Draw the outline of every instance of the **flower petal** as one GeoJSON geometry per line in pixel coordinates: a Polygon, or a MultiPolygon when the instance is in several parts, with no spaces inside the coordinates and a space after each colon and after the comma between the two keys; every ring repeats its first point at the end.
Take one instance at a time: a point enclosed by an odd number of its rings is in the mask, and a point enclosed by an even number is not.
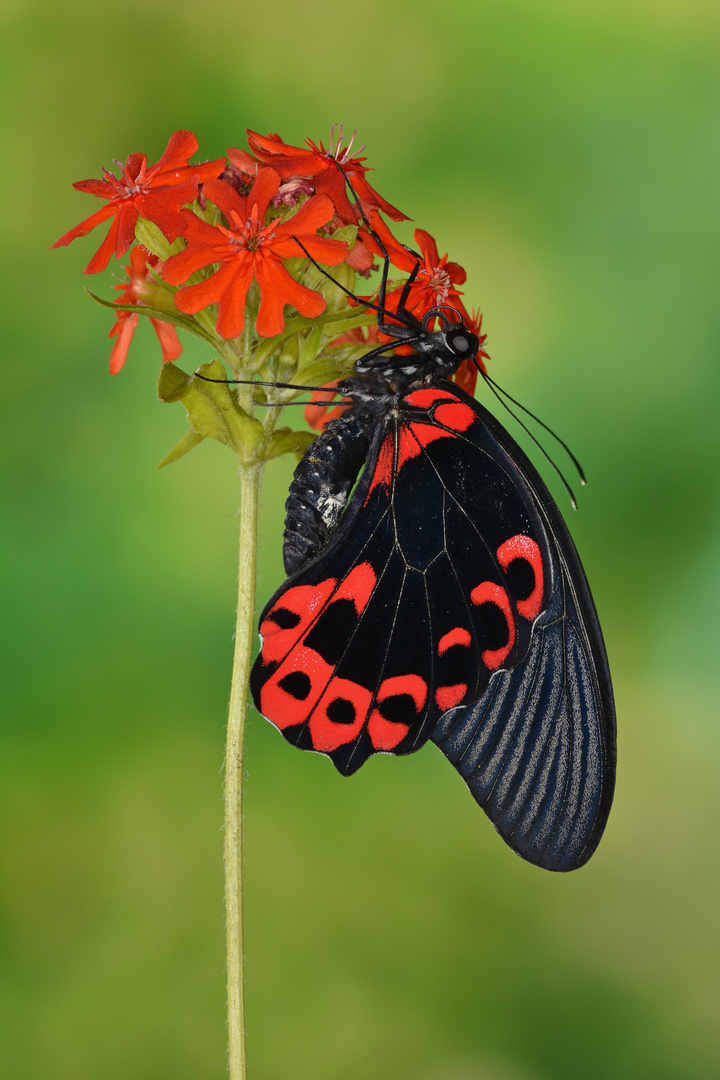
{"type": "Polygon", "coordinates": [[[235,268],[230,264],[225,264],[217,272],[207,279],[199,283],[180,290],[175,294],[174,301],[177,308],[187,314],[194,314],[221,299],[225,288],[235,273],[235,268]]]}
{"type": "MultiPolygon", "coordinates": [[[[392,264],[404,272],[409,273],[416,267],[417,259],[408,250],[397,241],[377,210],[371,210],[368,217],[375,233],[379,236],[386,248],[392,264]]],[[[359,234],[363,242],[371,252],[383,258],[383,253],[375,237],[366,228],[361,228],[359,234]]]]}
{"type": "Polygon", "coordinates": [[[271,168],[261,168],[258,173],[247,199],[247,210],[251,212],[254,204],[258,206],[258,220],[262,222],[271,199],[276,193],[280,185],[280,178],[277,172],[271,168]]]}
{"type": "Polygon", "coordinates": [[[117,336],[117,340],[114,345],[111,354],[109,368],[111,374],[115,375],[121,370],[125,362],[127,354],[138,320],[138,313],[123,313],[119,320],[111,330],[109,336],[117,336]]]}
{"type": "Polygon", "coordinates": [[[286,145],[278,135],[262,136],[248,128],[247,133],[250,149],[263,163],[271,165],[283,178],[291,175],[312,176],[327,167],[324,157],[317,151],[286,145]]]}
{"type": "Polygon", "coordinates": [[[145,154],[139,153],[133,153],[128,156],[124,171],[127,175],[131,177],[133,181],[137,180],[141,173],[147,179],[147,173],[146,169],[147,163],[147,158],[145,154]]]}
{"type": "Polygon", "coordinates": [[[72,242],[75,238],[86,235],[94,228],[113,215],[117,208],[112,204],[107,204],[61,237],[58,241],[51,245],[51,249],[61,246],[65,246],[72,242]]]}
{"type": "Polygon", "coordinates": [[[324,195],[317,195],[308,199],[292,217],[281,223],[272,223],[273,231],[276,237],[281,237],[314,233],[316,229],[330,221],[334,215],[334,208],[330,199],[324,195]]]}
{"type": "Polygon", "coordinates": [[[319,262],[331,266],[337,265],[345,260],[348,254],[348,245],[344,242],[313,235],[301,235],[297,237],[293,236],[285,240],[277,241],[267,245],[275,254],[284,259],[303,255],[302,249],[298,246],[297,239],[301,242],[308,253],[319,262]]]}
{"type": "Polygon", "coordinates": [[[154,176],[159,173],[169,171],[183,166],[187,166],[189,157],[197,151],[199,144],[194,134],[187,130],[181,130],[174,133],[170,138],[165,151],[159,160],[149,171],[148,175],[154,176]]]}
{"type": "Polygon", "coordinates": [[[471,396],[474,396],[478,374],[478,369],[474,362],[470,360],[465,360],[461,364],[453,376],[454,383],[460,387],[471,396]]]}
{"type": "Polygon", "coordinates": [[[154,318],[150,318],[162,348],[162,358],[163,362],[170,362],[176,360],[183,351],[183,347],[178,337],[175,327],[168,323],[154,318]]]}
{"type": "Polygon", "coordinates": [[[221,261],[221,256],[218,252],[218,247],[227,244],[226,237],[216,228],[203,221],[190,211],[183,211],[183,218],[186,224],[185,238],[188,242],[186,249],[171,257],[164,263],[162,273],[164,280],[173,285],[182,284],[189,277],[200,269],[212,263],[221,261]]]}
{"type": "MultiPolygon", "coordinates": [[[[245,314],[245,302],[248,290],[252,280],[253,272],[253,258],[249,256],[241,262],[237,260],[231,268],[232,274],[219,302],[219,313],[217,323],[217,331],[225,339],[235,338],[241,334],[244,328],[245,314]]],[[[214,276],[219,277],[225,267],[214,276]]]]}
{"type": "Polygon", "coordinates": [[[115,249],[116,258],[123,257],[135,241],[135,228],[138,217],[138,211],[130,200],[119,204],[116,218],[117,234],[115,249]]]}
{"type": "Polygon", "coordinates": [[[93,256],[85,268],[83,272],[87,274],[96,273],[105,269],[107,266],[111,255],[115,249],[119,223],[117,214],[111,224],[108,234],[98,250],[93,256]]]}
{"type": "Polygon", "coordinates": [[[440,261],[437,245],[433,237],[426,231],[422,229],[416,229],[414,232],[414,238],[428,266],[433,267],[437,266],[440,261]]]}
{"type": "Polygon", "coordinates": [[[90,179],[76,182],[72,185],[74,189],[83,193],[89,193],[101,198],[112,199],[117,195],[117,190],[115,186],[107,180],[99,180],[90,179]]]}
{"type": "Polygon", "coordinates": [[[292,304],[301,314],[311,318],[320,314],[325,310],[325,301],[321,294],[309,289],[292,278],[278,259],[266,255],[255,259],[255,273],[261,292],[261,299],[257,321],[257,332],[264,337],[272,337],[282,332],[284,325],[283,309],[285,304],[292,304]]]}
{"type": "Polygon", "coordinates": [[[229,218],[229,213],[234,210],[243,218],[245,217],[247,200],[240,196],[238,192],[228,183],[219,179],[214,179],[205,183],[203,187],[203,193],[209,199],[229,218]]]}
{"type": "Polygon", "coordinates": [[[410,219],[381,196],[368,184],[364,174],[368,170],[364,168],[362,172],[346,168],[346,172],[349,176],[359,198],[364,204],[381,209],[388,217],[397,222],[410,219]]]}
{"type": "Polygon", "coordinates": [[[228,158],[233,165],[245,174],[254,176],[258,173],[259,162],[246,152],[234,147],[229,147],[227,154],[228,158]]]}

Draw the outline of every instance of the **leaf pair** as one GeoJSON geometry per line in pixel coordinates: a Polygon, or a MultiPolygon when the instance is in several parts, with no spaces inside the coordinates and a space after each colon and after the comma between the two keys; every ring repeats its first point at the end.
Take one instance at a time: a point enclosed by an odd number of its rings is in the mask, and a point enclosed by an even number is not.
{"type": "Polygon", "coordinates": [[[213,438],[232,449],[243,464],[269,460],[285,453],[293,453],[299,459],[315,437],[314,433],[283,428],[275,431],[264,446],[263,441],[265,433],[262,424],[246,412],[239,403],[235,392],[227,382],[206,380],[225,380],[227,374],[218,359],[201,366],[196,374],[189,375],[173,363],[163,364],[158,382],[158,397],[165,403],[180,401],[184,405],[191,428],[159,464],[160,468],[181,458],[206,438],[213,438]]]}

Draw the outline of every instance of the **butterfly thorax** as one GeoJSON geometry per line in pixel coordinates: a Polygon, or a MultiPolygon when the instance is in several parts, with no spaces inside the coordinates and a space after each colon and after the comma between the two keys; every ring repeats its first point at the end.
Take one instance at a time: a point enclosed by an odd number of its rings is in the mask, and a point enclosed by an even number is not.
{"type": "Polygon", "coordinates": [[[383,418],[397,411],[403,398],[416,388],[429,385],[452,374],[463,361],[477,354],[479,339],[461,324],[447,324],[443,317],[443,329],[430,331],[425,323],[417,322],[415,335],[404,338],[415,350],[407,355],[377,353],[356,362],[356,374],[341,381],[336,392],[354,402],[341,417],[327,424],[323,432],[312,444],[296,469],[287,500],[283,550],[284,567],[288,574],[298,571],[324,546],[342,517],[348,497],[366,459],[374,431],[383,418]]]}
{"type": "MultiPolygon", "coordinates": [[[[411,384],[418,380],[425,382],[429,380],[448,377],[455,372],[461,363],[477,355],[479,348],[479,339],[461,323],[448,324],[438,331],[429,331],[419,322],[416,336],[404,340],[403,344],[411,345],[414,351],[409,354],[371,354],[356,362],[355,369],[359,374],[377,374],[403,392],[408,390],[411,384]]],[[[388,344],[388,350],[393,349],[399,342],[388,344]]]]}

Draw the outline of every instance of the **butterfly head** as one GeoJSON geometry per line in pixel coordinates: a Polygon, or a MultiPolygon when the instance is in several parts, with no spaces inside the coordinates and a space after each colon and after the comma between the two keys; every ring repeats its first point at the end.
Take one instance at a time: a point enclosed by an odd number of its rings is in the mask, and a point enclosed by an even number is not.
{"type": "Polygon", "coordinates": [[[435,361],[435,373],[440,376],[444,376],[455,371],[461,363],[476,356],[480,346],[479,337],[465,326],[459,313],[453,308],[442,309],[438,307],[427,311],[422,319],[423,338],[416,346],[417,351],[430,357],[435,361]],[[436,319],[440,327],[431,331],[430,326],[436,319]],[[451,312],[456,316],[456,320],[451,320],[444,310],[451,312]]]}

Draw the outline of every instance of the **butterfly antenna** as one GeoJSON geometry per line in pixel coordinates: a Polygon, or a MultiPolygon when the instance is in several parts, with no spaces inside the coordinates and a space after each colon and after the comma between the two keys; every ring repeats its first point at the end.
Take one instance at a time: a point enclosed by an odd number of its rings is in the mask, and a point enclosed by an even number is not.
{"type": "Polygon", "coordinates": [[[292,237],[301,249],[306,257],[311,263],[321,274],[335,285],[348,296],[356,302],[381,314],[385,314],[385,310],[372,302],[358,296],[338,281],[313,258],[297,236],[292,237]]]}
{"type": "Polygon", "coordinates": [[[483,373],[485,380],[514,404],[534,420],[544,429],[561,445],[568,455],[577,470],[582,485],[586,485],[586,478],[583,470],[579,462],[565,441],[545,423],[537,416],[521,403],[513,397],[487,374],[487,373],[483,373]]]}
{"type": "MultiPolygon", "coordinates": [[[[389,311],[384,305],[384,300],[388,273],[389,257],[381,239],[368,224],[369,230],[385,254],[385,263],[378,298],[381,302],[377,304],[358,296],[336,279],[321,265],[313,258],[297,236],[292,237],[301,249],[308,260],[322,275],[357,303],[377,312],[383,320],[387,316],[394,318],[407,327],[413,328],[409,318],[403,319],[403,314],[389,311]]],[[[419,268],[418,264],[405,286],[401,299],[405,296],[419,268]]],[[[378,326],[382,329],[386,324],[378,322],[378,326]]],[[[389,344],[390,348],[395,347],[389,344]]]]}
{"type": "Polygon", "coordinates": [[[335,158],[335,164],[342,175],[345,184],[350,192],[358,214],[368,232],[373,238],[382,252],[384,263],[380,286],[378,294],[379,307],[373,307],[382,316],[389,316],[406,325],[411,325],[411,319],[403,318],[405,306],[410,287],[416,276],[422,264],[422,257],[404,244],[405,249],[416,258],[417,262],[404,286],[398,305],[398,312],[388,312],[385,306],[385,299],[390,260],[389,254],[382,238],[372,225],[366,215],[359,198],[348,176],[342,168],[340,162],[335,158]]]}
{"type": "Polygon", "coordinates": [[[531,439],[539,449],[555,471],[561,480],[569,496],[571,503],[573,509],[577,510],[577,503],[572,489],[559,467],[532,432],[526,425],[509,406],[495,387],[494,381],[488,377],[486,373],[481,371],[481,374],[498,400],[531,439]]]}
{"type": "Polygon", "coordinates": [[[301,405],[305,406],[310,405],[341,407],[349,407],[355,403],[350,399],[342,399],[340,400],[335,399],[331,400],[319,400],[303,401],[281,402],[258,402],[259,407],[274,407],[283,408],[293,405],[301,405]]]}
{"type": "MultiPolygon", "coordinates": [[[[198,378],[208,382],[224,384],[238,384],[288,389],[303,391],[316,392],[323,387],[278,382],[255,380],[233,379],[217,379],[205,376],[196,371],[194,375],[198,378]]],[[[283,404],[293,404],[292,402],[282,403],[283,404]]]]}
{"type": "MultiPolygon", "coordinates": [[[[195,372],[195,377],[210,382],[224,384],[240,384],[258,386],[265,386],[306,391],[315,393],[324,387],[312,386],[306,386],[295,384],[254,380],[230,379],[214,379],[195,372]]],[[[341,400],[333,399],[331,400],[315,400],[308,402],[295,401],[289,402],[257,402],[261,407],[274,407],[283,408],[289,405],[306,405],[310,404],[326,406],[348,406],[354,403],[349,399],[341,400]]]]}

